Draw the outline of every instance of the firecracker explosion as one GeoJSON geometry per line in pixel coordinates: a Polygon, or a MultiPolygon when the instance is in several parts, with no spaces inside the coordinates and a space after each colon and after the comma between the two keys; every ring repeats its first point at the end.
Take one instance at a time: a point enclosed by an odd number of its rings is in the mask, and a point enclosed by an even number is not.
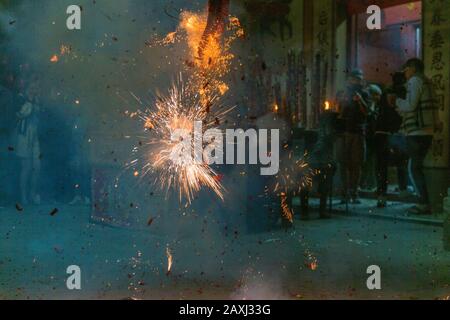
{"type": "Polygon", "coordinates": [[[71,6],[63,1],[0,0],[0,300],[110,299],[119,300],[175,300],[169,304],[156,303],[151,312],[161,308],[167,318],[255,316],[280,316],[275,300],[353,299],[450,300],[450,272],[450,79],[450,1],[362,0],[120,0],[81,0],[71,6]],[[237,303],[180,302],[181,300],[241,300],[237,303]]]}

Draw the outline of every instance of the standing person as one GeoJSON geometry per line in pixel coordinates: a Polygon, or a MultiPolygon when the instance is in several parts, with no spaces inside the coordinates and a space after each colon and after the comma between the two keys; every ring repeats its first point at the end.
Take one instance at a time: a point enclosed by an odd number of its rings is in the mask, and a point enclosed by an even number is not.
{"type": "Polygon", "coordinates": [[[18,120],[16,140],[16,154],[20,161],[20,171],[19,186],[22,205],[25,205],[31,202],[35,204],[40,204],[40,196],[38,193],[38,183],[40,172],[40,146],[38,136],[38,117],[39,107],[37,103],[38,91],[38,85],[36,81],[31,81],[26,90],[25,97],[26,100],[17,113],[18,120]]]}
{"type": "Polygon", "coordinates": [[[362,70],[356,69],[351,72],[348,78],[346,91],[338,95],[337,100],[343,122],[344,130],[344,134],[339,147],[339,155],[340,169],[343,188],[343,197],[342,202],[345,203],[350,199],[350,203],[357,204],[361,202],[358,199],[358,189],[364,156],[365,143],[364,138],[364,134],[368,109],[367,103],[368,99],[368,95],[364,89],[364,76],[362,70]]]}
{"type": "MultiPolygon", "coordinates": [[[[374,103],[375,115],[375,125],[374,129],[375,133],[376,166],[377,186],[377,196],[378,198],[377,207],[382,208],[386,207],[386,203],[388,182],[388,169],[392,153],[391,147],[389,144],[390,136],[394,133],[398,131],[401,123],[401,118],[394,108],[390,107],[386,100],[386,97],[379,86],[375,85],[370,85],[368,89],[374,103]]],[[[399,188],[402,190],[406,189],[406,179],[402,179],[401,173],[402,168],[398,168],[399,184],[399,188]]]]}
{"type": "Polygon", "coordinates": [[[361,189],[366,190],[372,192],[376,184],[376,175],[375,171],[376,153],[375,138],[375,134],[376,108],[379,101],[373,99],[377,99],[377,97],[373,95],[370,89],[371,85],[366,88],[368,95],[368,111],[366,120],[365,131],[365,160],[362,166],[360,184],[361,189]]]}
{"type": "MultiPolygon", "coordinates": [[[[307,159],[310,166],[315,172],[314,179],[314,183],[318,183],[318,189],[317,189],[320,201],[319,213],[321,219],[327,219],[331,217],[327,207],[327,202],[332,190],[333,177],[336,171],[336,165],[333,156],[333,147],[335,139],[336,118],[330,114],[331,115],[325,114],[321,116],[317,140],[314,141],[314,145],[307,149],[307,159]]],[[[304,217],[303,213],[307,212],[309,192],[308,187],[304,187],[301,191],[300,196],[302,202],[302,218],[304,217]]]]}
{"type": "MultiPolygon", "coordinates": [[[[386,111],[391,114],[389,122],[393,125],[392,129],[394,129],[393,133],[389,138],[389,145],[391,158],[390,160],[391,164],[395,165],[397,169],[398,186],[399,196],[401,198],[407,198],[411,195],[408,189],[408,162],[409,158],[406,151],[406,147],[405,136],[400,131],[402,120],[401,115],[394,109],[396,111],[388,110],[386,111]]],[[[390,94],[394,94],[397,98],[406,99],[406,79],[403,72],[395,72],[392,77],[392,85],[388,88],[383,96],[383,104],[390,107],[387,98],[390,94]]]]}
{"type": "Polygon", "coordinates": [[[431,81],[424,76],[424,64],[420,59],[414,58],[407,61],[403,68],[404,73],[407,80],[407,93],[405,99],[392,96],[388,99],[394,104],[403,117],[402,130],[406,137],[407,152],[410,158],[409,163],[409,173],[420,201],[419,205],[412,207],[408,211],[413,214],[431,214],[431,210],[430,201],[425,176],[423,170],[423,162],[431,146],[437,122],[437,111],[434,99],[434,94],[431,81]]]}

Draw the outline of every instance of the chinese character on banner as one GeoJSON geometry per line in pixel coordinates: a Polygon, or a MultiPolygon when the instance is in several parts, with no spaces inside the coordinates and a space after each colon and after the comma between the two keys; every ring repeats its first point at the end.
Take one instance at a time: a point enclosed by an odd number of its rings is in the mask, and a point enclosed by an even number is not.
{"type": "Polygon", "coordinates": [[[423,5],[424,55],[425,70],[426,76],[430,78],[434,86],[436,106],[438,111],[439,119],[439,124],[434,133],[433,145],[431,151],[426,160],[426,164],[431,167],[439,167],[444,168],[449,167],[450,163],[449,149],[450,141],[450,127],[449,123],[450,115],[449,105],[450,99],[449,93],[450,89],[450,82],[449,78],[450,70],[450,65],[448,57],[450,56],[450,44],[448,35],[450,32],[450,24],[448,20],[450,16],[450,6],[446,5],[444,1],[422,1],[423,5]]]}

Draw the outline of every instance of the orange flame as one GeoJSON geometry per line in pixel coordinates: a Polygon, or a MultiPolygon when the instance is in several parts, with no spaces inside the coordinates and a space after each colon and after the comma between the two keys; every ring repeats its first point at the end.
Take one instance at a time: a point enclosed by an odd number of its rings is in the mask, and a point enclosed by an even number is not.
{"type": "Polygon", "coordinates": [[[166,250],[167,259],[168,259],[167,273],[168,275],[171,271],[173,262],[173,257],[170,251],[169,247],[167,247],[166,250]]]}
{"type": "Polygon", "coordinates": [[[208,22],[208,17],[206,12],[202,13],[196,13],[187,11],[183,11],[180,15],[180,22],[176,31],[167,34],[165,38],[151,42],[151,45],[166,45],[185,40],[189,49],[189,57],[186,61],[186,66],[193,69],[193,74],[186,89],[196,94],[200,95],[202,105],[206,108],[215,97],[221,96],[228,92],[229,88],[225,81],[224,77],[228,74],[231,68],[231,62],[234,56],[230,51],[232,43],[238,38],[244,38],[244,31],[238,18],[230,16],[226,27],[224,31],[220,30],[205,36],[205,32],[208,22]]]}
{"type": "Polygon", "coordinates": [[[229,89],[228,85],[224,82],[224,77],[229,73],[232,59],[235,57],[230,51],[231,43],[238,37],[242,37],[244,33],[238,18],[230,17],[227,31],[233,31],[222,39],[222,34],[216,32],[204,37],[204,33],[207,25],[207,17],[206,13],[199,14],[186,11],[181,13],[179,29],[183,31],[186,35],[186,39],[189,49],[192,63],[195,67],[192,86],[191,90],[199,93],[203,104],[207,105],[214,96],[223,96],[229,89]]]}
{"type": "Polygon", "coordinates": [[[273,111],[276,113],[278,113],[279,109],[279,107],[277,103],[276,102],[273,106],[273,111]]]}
{"type": "Polygon", "coordinates": [[[146,119],[144,126],[145,129],[149,130],[154,129],[154,126],[151,120],[150,119],[146,119]]]}

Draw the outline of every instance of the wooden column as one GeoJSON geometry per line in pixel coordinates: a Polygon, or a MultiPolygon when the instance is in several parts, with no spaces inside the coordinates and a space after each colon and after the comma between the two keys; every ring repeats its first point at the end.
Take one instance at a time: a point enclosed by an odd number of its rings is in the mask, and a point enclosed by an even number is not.
{"type": "MultiPolygon", "coordinates": [[[[313,35],[314,11],[313,1],[309,0],[304,0],[304,13],[303,42],[305,62],[307,67],[307,78],[310,79],[312,78],[312,68],[314,59],[313,46],[314,39],[313,35]]],[[[307,93],[307,114],[306,119],[307,119],[305,127],[310,129],[312,121],[311,116],[312,112],[311,93],[311,85],[309,84],[306,91],[307,93]]]]}
{"type": "Polygon", "coordinates": [[[325,100],[329,100],[333,98],[335,94],[334,73],[335,73],[336,57],[336,3],[332,0],[314,0],[313,5],[313,58],[311,83],[312,87],[312,111],[311,118],[313,127],[317,125],[319,117],[324,105],[325,100]]]}

